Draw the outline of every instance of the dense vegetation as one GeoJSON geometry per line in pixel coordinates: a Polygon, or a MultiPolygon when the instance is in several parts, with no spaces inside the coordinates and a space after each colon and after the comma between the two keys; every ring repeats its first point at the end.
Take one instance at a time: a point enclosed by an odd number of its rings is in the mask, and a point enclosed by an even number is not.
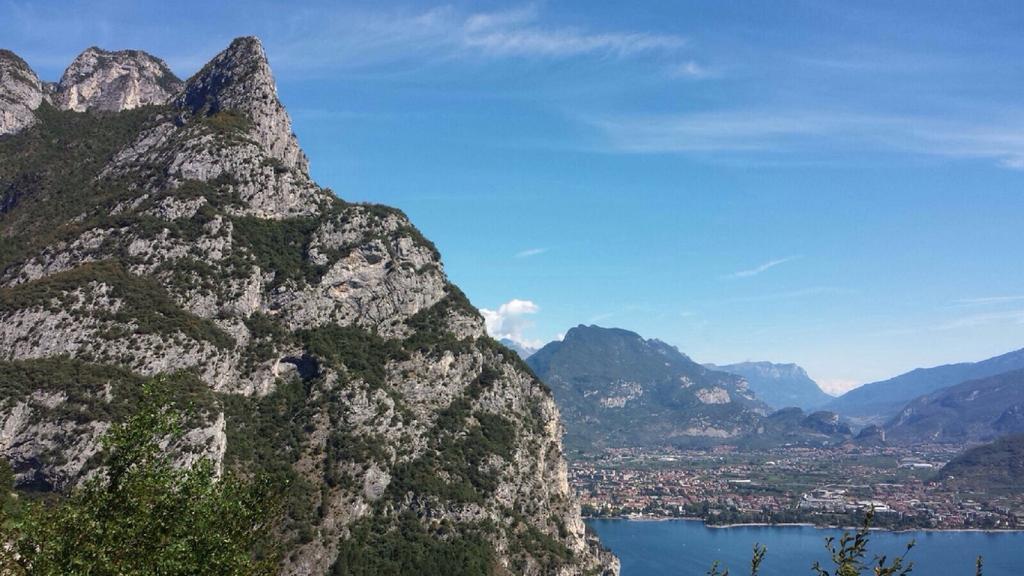
{"type": "Polygon", "coordinates": [[[8,265],[18,261],[40,247],[50,245],[55,239],[73,235],[85,228],[74,220],[85,207],[111,207],[112,200],[125,194],[126,186],[111,181],[99,186],[95,178],[116,152],[131,142],[151,119],[160,112],[160,108],[146,107],[114,114],[84,114],[57,110],[45,102],[36,111],[39,122],[31,128],[13,136],[0,139],[0,200],[0,224],[7,231],[0,246],[0,276],[8,265]]]}
{"type": "Polygon", "coordinates": [[[380,516],[375,516],[358,521],[351,529],[351,537],[340,543],[338,556],[331,570],[332,576],[395,576],[413,574],[443,574],[451,576],[479,576],[494,573],[494,552],[482,529],[471,531],[465,529],[455,530],[447,523],[441,522],[428,529],[412,512],[401,513],[395,522],[380,516]]]}
{"type": "Polygon", "coordinates": [[[1024,488],[1024,433],[1001,438],[992,443],[974,447],[962,453],[944,466],[938,474],[937,479],[946,481],[964,490],[972,490],[988,494],[993,494],[1011,491],[1017,492],[1024,488]]]}
{"type": "Polygon", "coordinates": [[[269,539],[274,521],[273,489],[264,482],[244,480],[230,472],[219,478],[212,462],[203,458],[189,467],[176,466],[174,451],[161,446],[182,439],[182,413],[170,409],[164,394],[165,383],[156,381],[146,384],[139,410],[124,422],[114,425],[104,437],[104,465],[101,473],[89,479],[63,499],[54,503],[34,502],[12,507],[9,467],[0,472],[0,479],[6,480],[0,520],[0,567],[1,574],[128,576],[160,575],[225,575],[252,576],[276,574],[278,560],[269,539]]]}

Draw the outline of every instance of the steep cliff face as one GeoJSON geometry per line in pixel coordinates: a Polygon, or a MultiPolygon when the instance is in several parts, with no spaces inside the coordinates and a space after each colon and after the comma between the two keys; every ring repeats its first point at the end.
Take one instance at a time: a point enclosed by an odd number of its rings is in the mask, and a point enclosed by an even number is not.
{"type": "Polygon", "coordinates": [[[188,81],[184,91],[176,98],[176,105],[197,114],[210,116],[224,110],[244,110],[251,123],[249,132],[269,155],[291,168],[306,169],[306,159],[291,131],[290,119],[277,97],[276,88],[261,45],[256,38],[247,37],[237,39],[224,51],[188,81]]]}
{"type": "Polygon", "coordinates": [[[17,132],[33,124],[36,119],[33,113],[45,99],[41,82],[25,61],[10,51],[0,49],[0,136],[17,132]]]}
{"type": "MultiPolygon", "coordinates": [[[[512,353],[486,337],[480,315],[446,277],[437,251],[399,211],[381,206],[346,203],[311,181],[258,40],[239,38],[172,95],[139,88],[112,98],[114,82],[71,80],[72,86],[99,86],[73,97],[88,110],[120,110],[100,115],[58,109],[28,95],[0,102],[3,111],[34,110],[17,135],[0,136],[0,452],[12,461],[22,487],[65,490],[96,465],[97,439],[112,421],[132,409],[143,377],[170,373],[178,399],[197,407],[189,443],[221,465],[262,472],[289,484],[286,519],[280,532],[289,549],[281,574],[343,574],[389,566],[426,573],[442,558],[450,573],[596,574],[617,572],[617,562],[587,535],[565,473],[559,416],[550,393],[512,353]]],[[[132,51],[139,79],[152,78],[141,64],[160,61],[132,51]]]]}
{"type": "Polygon", "coordinates": [[[795,364],[779,364],[768,362],[744,362],[730,365],[719,365],[707,364],[708,368],[738,375],[746,379],[751,389],[759,399],[775,409],[795,406],[805,410],[812,410],[825,404],[834,398],[820,389],[815,381],[811,379],[803,368],[795,364]]]}
{"type": "Polygon", "coordinates": [[[88,110],[119,111],[132,109],[147,105],[164,104],[181,89],[181,82],[163,61],[142,51],[130,50],[112,52],[92,47],[82,52],[65,71],[55,89],[54,103],[58,108],[83,112],[88,110]]]}

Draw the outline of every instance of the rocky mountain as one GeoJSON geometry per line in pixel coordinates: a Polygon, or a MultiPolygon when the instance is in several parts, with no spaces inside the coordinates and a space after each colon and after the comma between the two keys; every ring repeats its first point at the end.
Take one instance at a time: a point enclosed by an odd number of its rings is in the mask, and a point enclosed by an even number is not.
{"type": "Polygon", "coordinates": [[[384,561],[406,573],[495,574],[616,574],[617,562],[586,532],[567,479],[558,412],[551,393],[513,353],[486,336],[481,315],[446,277],[436,248],[395,208],[346,202],[311,180],[258,39],[241,37],[181,86],[160,61],[141,52],[86,50],[49,94],[22,61],[6,52],[1,58],[4,134],[0,140],[0,453],[12,463],[20,488],[63,491],[97,467],[98,439],[113,421],[134,409],[143,379],[163,374],[175,401],[194,407],[184,457],[209,456],[217,465],[265,475],[289,487],[279,539],[287,551],[281,574],[349,574],[384,561]]]}
{"type": "Polygon", "coordinates": [[[533,348],[512,340],[505,338],[498,340],[501,344],[514,351],[523,359],[525,360],[537,351],[537,349],[533,348]]]}
{"type": "Polygon", "coordinates": [[[837,443],[851,438],[852,430],[837,414],[825,411],[819,411],[808,414],[798,407],[791,407],[779,410],[764,418],[759,430],[761,443],[822,444],[837,443]]]}
{"type": "Polygon", "coordinates": [[[0,49],[0,136],[17,132],[35,123],[36,119],[34,112],[45,100],[42,83],[25,61],[10,51],[0,49]]]}
{"type": "Polygon", "coordinates": [[[897,413],[910,401],[919,396],[969,380],[988,377],[1005,372],[1024,368],[1024,348],[979,362],[953,364],[914,370],[888,380],[867,384],[852,390],[827,404],[824,408],[866,423],[882,424],[897,413]]]}
{"type": "Polygon", "coordinates": [[[1024,433],[1024,370],[1016,370],[986,378],[964,382],[920,397],[910,402],[885,426],[887,442],[957,442],[986,441],[1005,434],[1024,433]]]}
{"type": "Polygon", "coordinates": [[[1000,438],[991,443],[970,448],[946,464],[937,475],[937,479],[963,490],[969,490],[988,495],[1004,492],[1019,493],[1024,490],[1024,434],[1016,434],[1000,438]]]}
{"type": "Polygon", "coordinates": [[[56,87],[52,98],[54,105],[60,109],[81,112],[89,110],[106,111],[130,110],[141,106],[167,103],[175,94],[181,91],[182,83],[173,73],[165,62],[142,51],[130,50],[110,52],[92,46],[80,54],[65,71],[56,87]]]}
{"type": "Polygon", "coordinates": [[[674,347],[657,340],[647,340],[628,330],[581,325],[568,331],[563,340],[549,343],[527,359],[527,363],[552,390],[565,422],[567,447],[587,451],[610,447],[635,446],[708,444],[741,437],[755,430],[761,414],[767,412],[767,407],[752,395],[741,377],[711,370],[693,361],[674,347]]]}
{"type": "Polygon", "coordinates": [[[164,104],[181,91],[183,84],[163,61],[144,52],[133,50],[110,52],[94,47],[81,53],[66,70],[57,84],[42,83],[25,61],[9,50],[0,50],[0,135],[16,133],[35,123],[38,118],[34,113],[44,101],[59,110],[83,112],[88,110],[114,112],[133,109],[143,106],[164,104]]]}
{"type": "Polygon", "coordinates": [[[835,398],[822,390],[803,368],[795,364],[779,364],[768,362],[744,362],[735,364],[723,365],[706,364],[709,369],[726,372],[742,376],[759,399],[775,409],[790,407],[798,407],[805,410],[812,410],[822,406],[835,398]]]}

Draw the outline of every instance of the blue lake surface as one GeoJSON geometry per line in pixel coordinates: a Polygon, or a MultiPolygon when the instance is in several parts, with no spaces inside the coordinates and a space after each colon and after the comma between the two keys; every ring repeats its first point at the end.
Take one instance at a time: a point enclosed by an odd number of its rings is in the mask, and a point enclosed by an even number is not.
{"type": "MultiPolygon", "coordinates": [[[[752,547],[756,543],[765,544],[768,550],[760,576],[812,576],[810,566],[816,559],[825,566],[829,556],[824,548],[824,538],[830,535],[840,536],[841,531],[797,526],[774,527],[746,526],[727,528],[708,528],[698,521],[587,520],[603,541],[622,561],[622,576],[703,576],[714,561],[719,560],[721,568],[729,568],[733,576],[748,575],[752,547]]],[[[984,556],[984,576],[1024,576],[1024,532],[904,532],[896,533],[876,531],[872,533],[869,555],[879,554],[896,555],[903,551],[907,542],[913,538],[917,543],[908,558],[916,563],[912,576],[974,576],[976,555],[984,556]]]]}

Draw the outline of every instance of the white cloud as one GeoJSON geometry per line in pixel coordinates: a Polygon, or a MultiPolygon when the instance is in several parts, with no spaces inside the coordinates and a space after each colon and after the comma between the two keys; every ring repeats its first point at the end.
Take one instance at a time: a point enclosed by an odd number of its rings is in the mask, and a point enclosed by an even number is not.
{"type": "Polygon", "coordinates": [[[720,300],[721,303],[750,303],[798,299],[802,298],[826,295],[838,295],[838,296],[855,294],[858,292],[852,289],[833,286],[814,286],[811,287],[782,292],[776,292],[758,295],[734,297],[720,300]]]}
{"type": "Polygon", "coordinates": [[[674,50],[683,46],[686,41],[676,36],[641,33],[629,33],[617,32],[595,33],[573,28],[559,28],[545,27],[537,24],[538,15],[536,9],[515,9],[507,12],[474,14],[455,24],[454,29],[463,48],[482,51],[495,56],[538,56],[567,57],[593,53],[620,56],[629,56],[644,52],[674,50]]]}
{"type": "Polygon", "coordinates": [[[670,66],[667,74],[673,78],[701,79],[710,76],[710,72],[704,67],[694,61],[689,61],[670,66]]]}
{"type": "Polygon", "coordinates": [[[801,258],[801,256],[795,255],[783,258],[770,260],[753,268],[735,272],[726,276],[729,278],[742,278],[755,276],[779,265],[801,258]]]}
{"type": "Polygon", "coordinates": [[[954,304],[960,306],[992,305],[999,304],[1009,303],[1013,302],[1024,301],[1024,295],[1007,295],[1005,296],[993,296],[985,297],[965,298],[955,301],[954,304]]]}
{"type": "Polygon", "coordinates": [[[637,154],[742,154],[757,153],[779,155],[789,153],[804,159],[827,143],[830,150],[882,150],[958,159],[982,159],[1011,170],[1024,170],[1024,113],[1002,117],[996,116],[975,120],[949,120],[944,118],[920,116],[890,116],[841,110],[739,109],[676,114],[584,117],[580,120],[603,134],[607,151],[637,154]]]}
{"type": "Polygon", "coordinates": [[[876,335],[895,336],[939,332],[955,331],[997,325],[1024,325],[1024,309],[993,312],[985,312],[965,315],[942,322],[915,326],[899,327],[878,331],[876,335]]]}
{"type": "Polygon", "coordinates": [[[542,254],[548,251],[548,248],[532,248],[530,249],[523,250],[515,254],[515,258],[527,258],[538,255],[542,254]]]}
{"type": "Polygon", "coordinates": [[[532,348],[540,348],[544,343],[539,340],[526,338],[525,332],[533,326],[533,322],[526,317],[535,314],[540,310],[539,306],[530,300],[513,299],[500,305],[496,310],[481,308],[480,311],[484,318],[486,329],[489,335],[497,339],[508,339],[525,346],[532,348]]]}
{"type": "Polygon", "coordinates": [[[537,58],[560,59],[584,56],[629,58],[647,54],[672,55],[686,44],[686,40],[680,36],[628,31],[596,31],[578,27],[553,26],[544,22],[537,6],[530,6],[491,12],[467,12],[451,6],[438,7],[427,10],[355,11],[350,8],[341,8],[329,11],[317,10],[294,11],[282,36],[275,39],[275,53],[290,66],[297,68],[362,68],[392,63],[425,63],[487,58],[537,58]]]}
{"type": "Polygon", "coordinates": [[[948,322],[933,327],[930,329],[938,331],[954,330],[1006,323],[1024,324],[1024,309],[998,312],[973,314],[954,319],[948,322]]]}

